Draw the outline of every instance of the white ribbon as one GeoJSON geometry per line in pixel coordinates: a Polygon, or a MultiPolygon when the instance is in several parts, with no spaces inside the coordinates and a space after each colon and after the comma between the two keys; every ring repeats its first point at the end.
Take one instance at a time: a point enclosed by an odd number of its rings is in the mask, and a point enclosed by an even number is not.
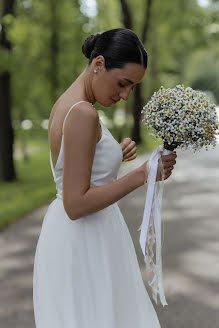
{"type": "Polygon", "coordinates": [[[167,305],[166,299],[164,293],[162,277],[162,265],[161,242],[161,208],[162,204],[163,184],[163,175],[161,186],[159,184],[156,180],[158,166],[158,162],[160,158],[160,154],[162,151],[164,155],[171,153],[171,151],[164,150],[163,146],[159,146],[152,154],[149,160],[148,166],[149,170],[148,175],[148,183],[145,206],[144,211],[142,223],[138,230],[141,230],[139,240],[144,257],[144,260],[146,264],[146,269],[148,272],[153,272],[153,279],[149,283],[152,289],[153,294],[151,295],[157,304],[157,296],[159,293],[160,301],[163,306],[167,305]],[[154,264],[153,259],[154,254],[153,251],[153,245],[156,240],[156,264],[154,264]]]}

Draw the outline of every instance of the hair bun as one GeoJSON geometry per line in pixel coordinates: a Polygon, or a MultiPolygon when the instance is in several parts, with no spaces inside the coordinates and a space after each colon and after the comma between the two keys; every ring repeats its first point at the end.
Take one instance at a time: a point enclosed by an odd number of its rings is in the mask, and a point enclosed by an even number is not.
{"type": "Polygon", "coordinates": [[[87,38],[84,42],[83,46],[82,47],[82,51],[84,55],[88,58],[90,58],[91,52],[93,51],[95,44],[97,40],[100,36],[100,34],[95,34],[97,35],[91,35],[88,37],[87,38]]]}

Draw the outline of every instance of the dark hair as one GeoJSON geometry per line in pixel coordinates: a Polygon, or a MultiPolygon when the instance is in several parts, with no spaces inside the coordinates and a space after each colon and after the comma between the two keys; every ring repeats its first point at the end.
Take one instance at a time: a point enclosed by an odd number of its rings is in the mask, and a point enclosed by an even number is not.
{"type": "Polygon", "coordinates": [[[107,70],[115,68],[123,68],[126,63],[135,63],[140,64],[147,68],[148,55],[142,43],[136,34],[132,30],[124,28],[119,28],[115,29],[109,30],[100,34],[90,35],[84,42],[82,49],[83,54],[89,59],[89,65],[93,59],[100,55],[104,56],[105,62],[105,66],[107,70]]]}

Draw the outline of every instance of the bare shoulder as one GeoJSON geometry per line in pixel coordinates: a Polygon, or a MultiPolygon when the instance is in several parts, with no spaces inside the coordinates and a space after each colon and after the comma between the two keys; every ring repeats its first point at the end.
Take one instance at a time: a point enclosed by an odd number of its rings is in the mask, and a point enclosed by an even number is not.
{"type": "Polygon", "coordinates": [[[99,122],[99,117],[98,113],[91,103],[87,102],[82,102],[78,104],[77,104],[70,110],[71,106],[67,104],[61,99],[59,99],[54,105],[50,113],[48,130],[49,140],[51,135],[55,140],[57,135],[58,139],[61,137],[62,129],[65,118],[66,118],[66,120],[65,125],[68,126],[70,120],[71,124],[75,119],[76,121],[80,118],[89,119],[94,120],[99,122]]]}
{"type": "Polygon", "coordinates": [[[75,137],[75,133],[80,135],[80,130],[85,132],[85,134],[91,130],[95,130],[98,132],[94,137],[98,143],[100,133],[100,129],[98,129],[99,116],[96,110],[91,103],[87,102],[83,102],[76,104],[70,111],[71,105],[68,104],[69,101],[60,98],[54,105],[51,111],[49,121],[48,132],[48,136],[53,162],[54,168],[57,160],[60,149],[61,144],[62,128],[66,117],[64,128],[65,139],[69,137],[70,139],[75,137]]]}
{"type": "Polygon", "coordinates": [[[66,119],[64,127],[64,134],[68,133],[71,129],[72,132],[72,126],[83,127],[83,128],[91,126],[95,127],[96,130],[98,127],[99,120],[99,116],[96,110],[91,103],[87,102],[83,102],[74,106],[74,107],[69,113],[67,118],[66,116],[66,119]]]}
{"type": "Polygon", "coordinates": [[[74,115],[79,116],[85,116],[92,119],[92,118],[97,120],[99,117],[97,111],[90,102],[84,101],[83,102],[76,104],[71,112],[73,112],[73,117],[74,115]]]}

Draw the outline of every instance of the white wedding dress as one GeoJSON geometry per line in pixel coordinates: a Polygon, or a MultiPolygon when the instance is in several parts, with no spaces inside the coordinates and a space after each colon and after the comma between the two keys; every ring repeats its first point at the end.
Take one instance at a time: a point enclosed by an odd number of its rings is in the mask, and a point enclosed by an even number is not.
{"type": "MultiPolygon", "coordinates": [[[[35,253],[33,277],[33,296],[34,312],[36,328],[159,328],[160,326],[155,310],[145,288],[134,247],[129,231],[117,203],[111,205],[101,210],[73,221],[68,216],[63,206],[62,193],[63,155],[64,137],[63,133],[60,152],[55,169],[53,167],[50,151],[50,161],[57,190],[56,198],[49,206],[43,222],[35,253]]],[[[123,158],[121,146],[113,137],[109,131],[100,120],[102,135],[100,140],[97,144],[92,169],[91,186],[100,186],[111,182],[117,179],[117,174],[123,158]]],[[[63,132],[66,118],[70,112],[78,102],[69,109],[63,124],[63,132]]]]}

